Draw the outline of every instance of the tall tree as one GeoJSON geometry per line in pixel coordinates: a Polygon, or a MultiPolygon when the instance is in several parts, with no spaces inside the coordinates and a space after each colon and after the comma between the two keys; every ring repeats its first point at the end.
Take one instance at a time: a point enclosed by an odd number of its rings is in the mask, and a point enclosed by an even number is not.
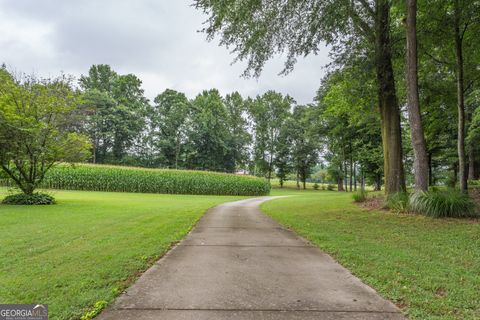
{"type": "Polygon", "coordinates": [[[290,108],[294,102],[292,98],[273,91],[269,91],[264,94],[256,98],[254,102],[250,104],[250,114],[254,124],[254,135],[255,139],[254,154],[254,160],[258,173],[265,175],[270,181],[274,168],[275,150],[277,145],[281,129],[289,113],[290,108]]]}
{"type": "MultiPolygon", "coordinates": [[[[99,104],[105,105],[106,100],[111,99],[108,104],[109,107],[108,112],[99,112],[96,117],[91,119],[96,121],[96,125],[103,126],[97,128],[97,131],[108,132],[109,138],[103,142],[110,142],[104,146],[114,162],[121,162],[123,157],[128,153],[130,147],[132,147],[135,140],[141,133],[145,126],[145,116],[148,109],[148,101],[144,96],[144,92],[141,88],[142,81],[133,74],[123,75],[119,75],[107,65],[94,65],[90,68],[88,76],[81,76],[79,82],[81,87],[90,97],[85,100],[85,109],[89,112],[89,110],[99,110],[99,104]],[[90,93],[92,91],[100,92],[101,94],[90,93]],[[105,118],[98,118],[103,115],[105,118]],[[114,103],[112,106],[110,102],[114,103]]],[[[109,161],[103,158],[102,161],[109,161]]],[[[92,141],[96,138],[92,136],[92,141]]]]}
{"type": "Polygon", "coordinates": [[[153,146],[159,157],[161,166],[178,169],[184,165],[185,157],[183,156],[189,122],[190,103],[184,94],[171,89],[167,89],[156,97],[154,100],[153,114],[149,115],[151,131],[150,135],[153,140],[153,146]]]}
{"type": "Polygon", "coordinates": [[[238,60],[248,60],[245,75],[259,75],[266,61],[277,53],[288,52],[284,72],[290,71],[294,66],[297,56],[305,56],[311,53],[317,53],[324,42],[332,45],[339,58],[337,62],[348,59],[352,52],[362,52],[364,56],[374,56],[374,64],[377,72],[378,88],[378,103],[381,115],[382,133],[385,158],[384,164],[385,168],[386,192],[391,193],[405,190],[405,183],[402,159],[402,145],[399,107],[396,92],[392,61],[392,43],[390,37],[390,18],[391,0],[376,0],[372,2],[363,0],[307,1],[272,1],[268,2],[250,1],[195,0],[196,7],[209,15],[205,30],[210,40],[219,33],[222,45],[233,47],[238,60]]]}
{"type": "Polygon", "coordinates": [[[290,133],[292,160],[293,165],[298,174],[298,176],[303,185],[303,189],[306,189],[306,180],[310,175],[313,168],[318,162],[319,158],[320,140],[318,134],[318,120],[312,106],[296,106],[293,111],[292,115],[287,124],[290,128],[290,133]]]}
{"type": "Polygon", "coordinates": [[[241,168],[245,169],[247,164],[249,154],[248,153],[248,145],[251,141],[252,137],[247,130],[247,122],[248,102],[242,98],[242,96],[237,92],[226,95],[224,102],[226,108],[227,116],[226,120],[228,133],[227,144],[228,151],[225,159],[226,165],[230,172],[233,172],[237,169],[241,168]]]}
{"type": "Polygon", "coordinates": [[[83,95],[79,110],[81,114],[79,117],[80,121],[81,130],[88,134],[92,143],[92,163],[101,163],[105,162],[107,155],[113,144],[113,129],[115,122],[114,116],[113,116],[116,105],[115,101],[108,93],[100,91],[96,89],[87,90],[83,95]]]}
{"type": "Polygon", "coordinates": [[[406,0],[407,9],[406,28],[406,71],[407,93],[407,101],[412,145],[414,153],[414,167],[415,190],[420,191],[428,191],[428,159],[426,149],[426,144],[423,129],[420,108],[418,81],[418,65],[417,42],[417,0],[406,0]]]}
{"type": "Polygon", "coordinates": [[[456,69],[457,95],[458,121],[458,136],[457,140],[458,146],[459,172],[460,190],[467,193],[468,188],[466,170],[465,137],[465,87],[463,45],[464,34],[466,26],[462,24],[462,8],[460,5],[459,0],[454,0],[454,31],[455,47],[456,69]]]}
{"type": "Polygon", "coordinates": [[[216,88],[208,91],[204,91],[195,98],[192,102],[192,130],[189,131],[189,139],[192,145],[193,151],[189,154],[188,165],[196,169],[216,171],[226,171],[225,164],[225,156],[228,152],[226,141],[228,137],[228,130],[226,124],[227,112],[222,98],[216,88]]]}

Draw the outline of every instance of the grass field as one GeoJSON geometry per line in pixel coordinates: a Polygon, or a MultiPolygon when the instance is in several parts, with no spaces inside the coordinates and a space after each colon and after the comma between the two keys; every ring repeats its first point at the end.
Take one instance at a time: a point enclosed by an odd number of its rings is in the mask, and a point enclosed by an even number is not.
{"type": "MultiPolygon", "coordinates": [[[[220,203],[238,199],[242,197],[225,196],[159,195],[147,194],[58,191],[53,194],[59,203],[52,206],[37,206],[33,207],[0,205],[0,303],[44,303],[49,304],[50,319],[78,319],[98,301],[110,301],[129,284],[145,269],[168,249],[172,243],[181,239],[208,208],[220,203]]],[[[6,194],[6,189],[0,189],[0,199],[6,194]]]]}
{"type": "Polygon", "coordinates": [[[412,319],[480,319],[480,222],[471,220],[437,219],[414,215],[401,215],[384,212],[362,210],[352,203],[351,193],[343,193],[323,191],[298,191],[274,189],[272,195],[293,195],[290,197],[266,202],[261,207],[263,211],[284,225],[294,230],[333,256],[343,265],[385,297],[396,303],[412,319]]]}
{"type": "MultiPolygon", "coordinates": [[[[297,190],[297,185],[296,181],[290,180],[286,180],[288,181],[284,181],[283,189],[293,189],[297,190]]],[[[271,184],[272,188],[280,188],[279,180],[277,179],[271,179],[271,184]]],[[[308,190],[312,190],[315,188],[313,187],[315,183],[309,182],[306,183],[306,184],[306,189],[308,190]]],[[[326,189],[328,184],[326,184],[318,183],[319,189],[323,188],[326,189]]],[[[300,189],[303,189],[303,185],[300,181],[300,189]]],[[[336,185],[332,185],[336,190],[337,186],[336,185]]]]}

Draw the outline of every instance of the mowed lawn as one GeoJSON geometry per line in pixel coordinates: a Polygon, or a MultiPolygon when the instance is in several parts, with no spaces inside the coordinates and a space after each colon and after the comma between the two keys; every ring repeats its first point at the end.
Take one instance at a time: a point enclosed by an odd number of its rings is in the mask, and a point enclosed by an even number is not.
{"type": "Polygon", "coordinates": [[[273,200],[262,204],[262,210],[282,224],[294,230],[331,255],[366,283],[376,289],[380,294],[396,303],[412,319],[480,319],[480,222],[471,220],[435,219],[414,215],[396,214],[379,211],[367,211],[352,203],[351,193],[341,193],[333,191],[323,191],[297,192],[274,189],[272,195],[281,195],[292,194],[292,197],[273,200]]]}
{"type": "MultiPolygon", "coordinates": [[[[167,251],[171,244],[183,238],[195,223],[208,208],[224,202],[236,200],[242,198],[231,196],[203,196],[58,191],[54,191],[58,204],[51,206],[14,206],[0,205],[0,303],[42,303],[49,304],[50,319],[78,319],[98,301],[110,301],[154,261],[167,251]]],[[[6,195],[6,189],[0,189],[0,198],[6,195]]]]}

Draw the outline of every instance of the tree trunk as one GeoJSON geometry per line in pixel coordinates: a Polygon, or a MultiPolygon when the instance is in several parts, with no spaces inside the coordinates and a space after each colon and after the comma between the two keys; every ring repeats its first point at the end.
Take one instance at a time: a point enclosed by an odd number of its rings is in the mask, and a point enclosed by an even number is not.
{"type": "Polygon", "coordinates": [[[466,174],[465,139],[465,114],[464,91],[464,69],[462,41],[463,41],[460,29],[460,18],[461,14],[460,9],[459,0],[454,0],[455,42],[456,67],[457,97],[458,121],[458,148],[459,168],[458,166],[459,176],[460,190],[466,194],[468,191],[467,178],[466,174]]]}
{"type": "Polygon", "coordinates": [[[429,185],[432,186],[434,185],[433,172],[432,155],[431,153],[428,154],[428,158],[429,176],[429,185]]]}
{"type": "Polygon", "coordinates": [[[350,160],[349,158],[350,166],[350,179],[349,177],[350,192],[354,191],[352,190],[353,184],[353,162],[352,155],[351,144],[350,146],[350,160]]]}
{"type": "Polygon", "coordinates": [[[343,183],[343,179],[339,176],[338,175],[337,182],[337,191],[344,191],[343,183]]]}
{"type": "Polygon", "coordinates": [[[272,180],[271,179],[272,168],[273,158],[273,153],[270,153],[270,157],[268,167],[268,181],[272,180]]]}
{"type": "Polygon", "coordinates": [[[417,0],[406,0],[407,4],[406,37],[407,38],[406,59],[406,74],[408,110],[412,145],[414,153],[414,160],[413,164],[415,187],[415,191],[428,191],[428,159],[426,149],[426,144],[422,124],[420,108],[418,85],[418,69],[417,46],[416,21],[417,9],[417,0]]]}
{"type": "Polygon", "coordinates": [[[347,192],[348,192],[348,173],[347,162],[345,159],[344,164],[344,181],[345,187],[344,191],[347,192]]]}
{"type": "Polygon", "coordinates": [[[471,145],[469,151],[468,156],[469,160],[468,177],[469,180],[474,180],[475,178],[475,156],[474,152],[473,145],[471,145]]]}
{"type": "Polygon", "coordinates": [[[357,191],[357,175],[356,170],[357,172],[356,168],[357,166],[355,162],[354,167],[353,175],[354,179],[354,191],[357,191]]]}
{"type": "Polygon", "coordinates": [[[381,179],[381,175],[377,175],[375,181],[374,191],[380,191],[381,189],[381,184],[382,186],[381,179]]]}
{"type": "Polygon", "coordinates": [[[296,181],[297,189],[300,189],[299,178],[299,173],[297,169],[296,177],[296,181]]]}
{"type": "Polygon", "coordinates": [[[395,83],[392,64],[391,43],[389,34],[390,30],[389,12],[390,8],[389,0],[377,0],[376,3],[376,69],[378,85],[379,107],[381,118],[382,136],[384,156],[385,192],[387,194],[406,191],[404,172],[402,158],[402,143],[400,119],[400,111],[396,94],[395,83]]]}
{"type": "Polygon", "coordinates": [[[175,169],[178,169],[178,160],[180,152],[180,138],[178,134],[176,139],[175,154],[175,169]]]}

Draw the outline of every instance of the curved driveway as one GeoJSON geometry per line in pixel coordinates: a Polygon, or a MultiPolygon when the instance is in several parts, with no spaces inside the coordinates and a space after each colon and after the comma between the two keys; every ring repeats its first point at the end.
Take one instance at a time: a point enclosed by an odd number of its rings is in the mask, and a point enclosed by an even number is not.
{"type": "Polygon", "coordinates": [[[385,300],[322,251],[261,213],[258,208],[259,203],[275,197],[262,197],[223,204],[209,210],[187,237],[140,277],[137,282],[100,315],[98,319],[139,319],[205,320],[228,319],[240,320],[252,319],[405,319],[391,302],[385,300]]]}

